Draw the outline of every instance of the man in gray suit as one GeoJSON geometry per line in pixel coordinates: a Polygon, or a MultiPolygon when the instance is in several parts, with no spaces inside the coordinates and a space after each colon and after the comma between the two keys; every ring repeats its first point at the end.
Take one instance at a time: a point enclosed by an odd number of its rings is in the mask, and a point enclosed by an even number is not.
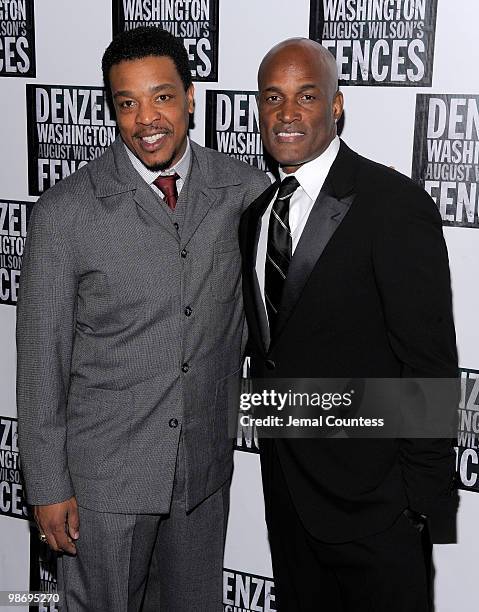
{"type": "Polygon", "coordinates": [[[181,42],[157,28],[140,28],[117,36],[103,55],[105,84],[111,93],[121,137],[102,156],[47,191],[35,206],[29,228],[18,307],[18,410],[21,452],[27,490],[43,540],[60,553],[58,578],[68,611],[130,612],[142,609],[147,579],[159,590],[159,600],[150,602],[152,608],[163,611],[220,610],[222,565],[233,444],[227,433],[227,390],[239,380],[244,322],[240,289],[240,255],[236,237],[241,212],[270,183],[262,172],[189,141],[187,132],[194,101],[187,54],[181,42]]]}

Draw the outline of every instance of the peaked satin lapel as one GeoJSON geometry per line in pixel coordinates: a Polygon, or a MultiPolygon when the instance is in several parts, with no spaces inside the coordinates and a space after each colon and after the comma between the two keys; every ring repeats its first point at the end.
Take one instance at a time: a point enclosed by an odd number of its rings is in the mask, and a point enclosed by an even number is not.
{"type": "Polygon", "coordinates": [[[252,334],[256,336],[257,342],[266,351],[270,342],[270,333],[266,310],[263,301],[256,272],[256,260],[258,244],[260,234],[262,217],[265,211],[272,199],[274,194],[278,188],[278,182],[275,182],[262,193],[250,206],[247,212],[247,226],[245,229],[244,254],[245,260],[245,269],[243,272],[251,296],[254,303],[254,318],[255,326],[250,330],[252,334]]]}
{"type": "Polygon", "coordinates": [[[356,155],[341,141],[340,150],[321,191],[312,209],[298,244],[292,257],[284,287],[276,325],[276,333],[272,341],[272,345],[276,342],[292,312],[311,273],[332,237],[343,220],[355,198],[354,187],[354,176],[356,155]]]}
{"type": "Polygon", "coordinates": [[[306,224],[290,264],[284,287],[283,294],[277,318],[276,339],[279,335],[285,323],[289,317],[297,301],[306,282],[328,243],[339,226],[354,199],[353,195],[341,200],[325,193],[320,193],[306,224]]]}

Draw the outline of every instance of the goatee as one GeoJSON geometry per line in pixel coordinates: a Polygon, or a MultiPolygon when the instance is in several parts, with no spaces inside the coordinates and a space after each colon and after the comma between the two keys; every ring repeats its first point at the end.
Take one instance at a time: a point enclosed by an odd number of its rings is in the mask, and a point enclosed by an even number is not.
{"type": "Polygon", "coordinates": [[[170,168],[172,164],[174,158],[174,154],[166,161],[155,164],[150,165],[146,164],[144,164],[150,171],[155,172],[159,172],[164,171],[170,168]]]}

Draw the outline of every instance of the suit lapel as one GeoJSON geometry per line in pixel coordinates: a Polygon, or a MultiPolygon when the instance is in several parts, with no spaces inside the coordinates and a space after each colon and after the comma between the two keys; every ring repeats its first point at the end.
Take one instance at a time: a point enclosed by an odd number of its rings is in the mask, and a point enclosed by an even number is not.
{"type": "Polygon", "coordinates": [[[293,256],[290,265],[284,287],[276,324],[276,334],[272,342],[276,342],[296,305],[312,271],[318,262],[326,247],[346,215],[355,198],[354,187],[356,156],[342,141],[340,149],[327,177],[324,185],[314,205],[293,256]]]}
{"type": "MultiPolygon", "coordinates": [[[[192,161],[186,182],[179,197],[183,202],[185,209],[184,226],[182,230],[182,242],[185,246],[191,239],[208,212],[218,202],[218,190],[240,184],[238,177],[232,172],[225,169],[220,156],[212,156],[202,147],[190,140],[192,152],[192,161]]],[[[93,163],[90,171],[95,175],[93,182],[96,186],[96,196],[101,197],[107,197],[121,193],[132,192],[133,201],[174,237],[178,240],[178,234],[166,209],[152,190],[134,168],[126,152],[120,136],[112,145],[107,162],[110,170],[107,177],[99,173],[93,163]]]]}
{"type": "Polygon", "coordinates": [[[88,165],[93,176],[93,183],[95,187],[95,193],[97,197],[105,198],[123,193],[131,192],[131,196],[136,205],[141,208],[177,240],[177,233],[163,204],[150,187],[138,173],[133,166],[125,150],[125,146],[119,135],[107,153],[108,158],[104,158],[107,164],[107,172],[104,171],[104,166],[98,167],[94,164],[88,165]]]}
{"type": "Polygon", "coordinates": [[[209,211],[224,201],[220,198],[221,190],[234,186],[240,185],[241,181],[235,173],[225,167],[220,156],[190,141],[192,152],[192,162],[186,186],[185,219],[182,234],[182,244],[186,245],[192,238],[209,211]]]}
{"type": "Polygon", "coordinates": [[[247,211],[247,223],[244,233],[243,246],[244,260],[245,264],[243,273],[245,277],[246,286],[252,300],[254,315],[250,320],[250,332],[256,337],[258,346],[262,346],[266,352],[270,342],[270,334],[268,321],[266,312],[260,289],[256,271],[256,260],[258,244],[260,234],[262,217],[272,198],[278,187],[278,183],[276,182],[266,189],[250,206],[247,211]]]}
{"type": "Polygon", "coordinates": [[[321,256],[328,243],[344,218],[354,198],[353,194],[340,201],[327,193],[321,192],[311,212],[291,261],[284,287],[276,324],[276,339],[292,312],[311,273],[321,256]]]}
{"type": "Polygon", "coordinates": [[[176,230],[173,225],[170,216],[166,210],[165,205],[147,184],[139,177],[144,184],[138,186],[133,195],[134,202],[155,219],[168,232],[178,240],[178,236],[176,230]]]}
{"type": "Polygon", "coordinates": [[[217,197],[215,190],[208,187],[197,160],[197,155],[192,155],[192,161],[187,183],[185,186],[186,194],[185,210],[184,227],[182,231],[182,245],[186,246],[191,239],[211,207],[216,203],[217,197]]]}

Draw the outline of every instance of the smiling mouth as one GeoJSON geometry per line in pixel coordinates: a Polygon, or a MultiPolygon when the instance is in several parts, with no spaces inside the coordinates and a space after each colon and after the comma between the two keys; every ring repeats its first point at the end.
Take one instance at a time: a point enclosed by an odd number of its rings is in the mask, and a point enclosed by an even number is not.
{"type": "Polygon", "coordinates": [[[152,135],[139,137],[140,140],[145,143],[150,144],[154,144],[158,142],[166,136],[167,134],[163,132],[164,133],[157,133],[152,135]]]}
{"type": "Polygon", "coordinates": [[[152,134],[146,135],[137,134],[135,138],[139,145],[142,150],[146,153],[154,153],[158,150],[162,148],[164,143],[168,141],[164,140],[172,133],[168,131],[163,131],[152,134]]]}
{"type": "Polygon", "coordinates": [[[282,131],[280,132],[276,132],[275,135],[276,139],[280,141],[281,142],[293,142],[305,136],[305,133],[301,132],[288,132],[282,131]]]}

